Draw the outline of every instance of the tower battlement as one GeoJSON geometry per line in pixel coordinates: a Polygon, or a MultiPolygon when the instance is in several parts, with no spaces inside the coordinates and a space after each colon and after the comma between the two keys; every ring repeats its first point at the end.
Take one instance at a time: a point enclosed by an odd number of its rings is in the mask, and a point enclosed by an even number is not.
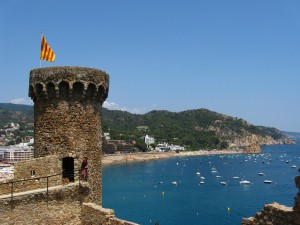
{"type": "Polygon", "coordinates": [[[34,145],[34,154],[35,158],[43,157],[51,155],[57,155],[61,161],[62,165],[63,176],[73,182],[74,176],[74,172],[80,170],[82,161],[86,156],[88,159],[88,181],[91,191],[88,197],[90,202],[94,202],[101,205],[102,199],[102,176],[101,172],[102,136],[102,123],[101,115],[102,105],[108,95],[109,85],[109,75],[101,70],[92,68],[63,66],[65,67],[52,67],[35,69],[30,72],[29,87],[29,95],[34,102],[35,131],[34,136],[35,140],[34,145]]]}
{"type": "Polygon", "coordinates": [[[35,69],[30,72],[29,91],[29,95],[35,103],[38,99],[50,101],[55,101],[60,99],[89,100],[96,101],[102,103],[107,98],[109,89],[109,75],[103,71],[92,68],[63,66],[64,67],[51,67],[35,69]]]}

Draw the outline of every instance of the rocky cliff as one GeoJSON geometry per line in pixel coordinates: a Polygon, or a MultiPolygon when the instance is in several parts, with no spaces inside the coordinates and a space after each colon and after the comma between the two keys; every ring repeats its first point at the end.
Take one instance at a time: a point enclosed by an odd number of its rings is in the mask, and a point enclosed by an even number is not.
{"type": "Polygon", "coordinates": [[[229,147],[233,147],[250,146],[256,144],[262,145],[281,144],[294,144],[294,141],[290,140],[277,129],[268,127],[259,126],[255,126],[242,119],[237,118],[228,116],[223,114],[219,114],[220,119],[213,121],[207,130],[215,132],[221,139],[228,141],[229,147]]]}

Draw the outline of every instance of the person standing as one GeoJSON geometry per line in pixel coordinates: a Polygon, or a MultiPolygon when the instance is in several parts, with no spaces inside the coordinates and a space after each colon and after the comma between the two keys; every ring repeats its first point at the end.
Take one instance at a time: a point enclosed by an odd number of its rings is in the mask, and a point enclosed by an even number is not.
{"type": "Polygon", "coordinates": [[[84,158],[81,165],[81,176],[83,180],[87,181],[87,174],[88,164],[87,157],[84,157],[84,158]]]}

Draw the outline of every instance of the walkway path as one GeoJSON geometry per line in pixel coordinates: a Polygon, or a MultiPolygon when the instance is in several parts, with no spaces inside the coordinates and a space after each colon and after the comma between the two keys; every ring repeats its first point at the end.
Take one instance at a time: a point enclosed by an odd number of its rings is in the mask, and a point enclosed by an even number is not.
{"type": "MultiPolygon", "coordinates": [[[[19,192],[13,193],[13,197],[16,197],[26,195],[32,194],[41,193],[47,192],[47,188],[41,188],[39,189],[35,189],[27,191],[21,192],[19,192]]],[[[67,187],[79,185],[79,183],[77,182],[75,183],[71,183],[63,185],[53,186],[48,188],[48,192],[49,191],[57,189],[63,189],[67,187]]],[[[4,195],[0,195],[0,199],[2,199],[11,198],[11,194],[8,194],[4,195]]]]}

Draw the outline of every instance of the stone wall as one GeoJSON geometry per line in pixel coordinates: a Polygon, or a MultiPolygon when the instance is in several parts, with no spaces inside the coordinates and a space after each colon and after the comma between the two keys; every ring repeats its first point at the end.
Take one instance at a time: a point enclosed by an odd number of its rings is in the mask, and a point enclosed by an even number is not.
{"type": "Polygon", "coordinates": [[[14,169],[14,178],[12,181],[8,181],[0,184],[0,195],[6,194],[10,194],[11,192],[15,193],[47,187],[47,178],[44,176],[53,176],[48,178],[48,187],[54,186],[62,184],[61,167],[61,162],[58,156],[51,156],[43,157],[21,162],[15,164],[14,169]],[[34,171],[34,175],[32,175],[32,171],[34,171]],[[32,179],[36,177],[38,179],[32,179]]]}
{"type": "Polygon", "coordinates": [[[51,155],[46,157],[36,158],[31,160],[19,162],[14,165],[14,179],[21,179],[32,178],[31,170],[32,172],[32,169],[35,173],[34,177],[40,177],[47,176],[55,174],[61,174],[62,170],[62,166],[61,161],[57,155],[51,155]]]}
{"type": "Polygon", "coordinates": [[[35,157],[41,157],[54,154],[59,155],[61,159],[68,157],[74,158],[74,169],[78,170],[83,157],[87,157],[89,166],[88,181],[92,190],[89,199],[90,202],[94,202],[101,205],[102,199],[102,176],[101,172],[102,130],[101,111],[103,103],[107,97],[109,88],[109,75],[103,71],[97,69],[81,67],[52,67],[35,69],[30,72],[29,89],[29,95],[34,102],[35,134],[35,157]]]}
{"type": "Polygon", "coordinates": [[[101,206],[91,203],[84,203],[83,205],[81,217],[82,225],[138,225],[138,224],[131,222],[126,221],[116,218],[113,210],[109,209],[102,208],[101,206]]]}
{"type": "Polygon", "coordinates": [[[80,206],[89,192],[83,187],[73,184],[75,185],[67,187],[65,186],[48,192],[48,202],[47,199],[47,192],[37,193],[38,192],[12,198],[13,201],[9,198],[0,199],[1,224],[21,224],[27,224],[80,224],[80,218],[75,215],[80,215],[81,208],[80,206]]]}
{"type": "Polygon", "coordinates": [[[102,208],[101,206],[91,203],[83,203],[86,199],[90,191],[87,186],[79,186],[77,183],[69,186],[64,186],[48,192],[48,201],[46,192],[38,193],[34,193],[16,197],[13,198],[13,201],[9,198],[2,199],[0,195],[0,215],[1,213],[0,223],[6,225],[25,225],[29,224],[38,225],[44,224],[45,225],[62,225],[60,224],[69,225],[138,225],[138,224],[122,220],[115,217],[114,210],[102,208]]]}
{"type": "Polygon", "coordinates": [[[242,223],[242,225],[293,225],[300,224],[300,223],[296,223],[299,215],[295,214],[292,207],[287,207],[283,205],[281,205],[277,203],[273,203],[271,204],[266,204],[261,212],[255,213],[257,214],[253,217],[247,218],[243,218],[242,223]]]}

